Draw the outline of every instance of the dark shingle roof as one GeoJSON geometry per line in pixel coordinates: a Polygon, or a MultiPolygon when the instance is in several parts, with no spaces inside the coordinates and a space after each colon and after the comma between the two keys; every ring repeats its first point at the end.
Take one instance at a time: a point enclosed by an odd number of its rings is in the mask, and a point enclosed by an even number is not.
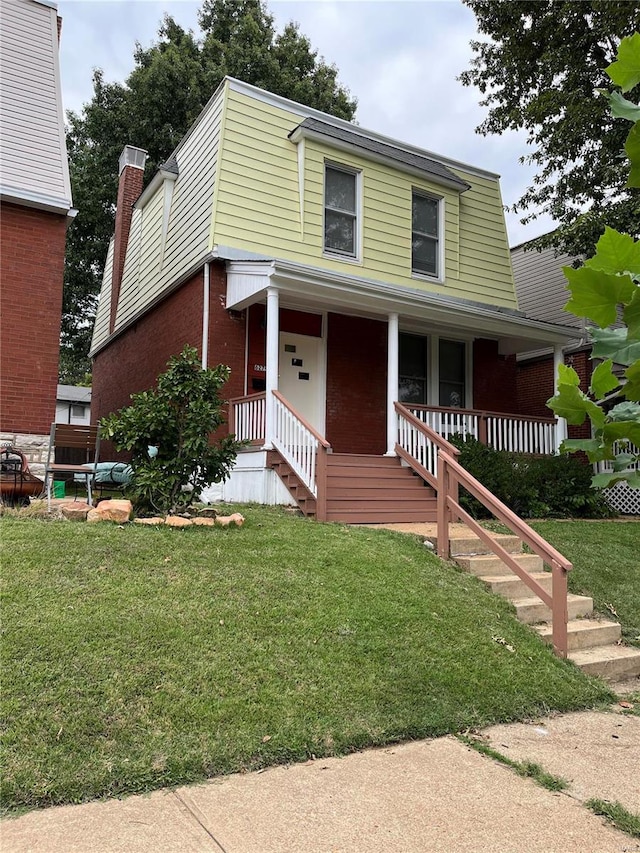
{"type": "Polygon", "coordinates": [[[168,160],[161,164],[159,168],[160,170],[172,173],[179,176],[179,168],[178,163],[175,156],[171,155],[168,160]]]}
{"type": "Polygon", "coordinates": [[[462,180],[444,165],[423,155],[411,152],[371,138],[354,131],[347,130],[313,118],[307,118],[288,135],[292,136],[298,129],[306,130],[325,137],[329,140],[339,141],[372,154],[378,155],[424,173],[426,177],[438,182],[453,186],[463,192],[470,189],[470,184],[462,180]]]}

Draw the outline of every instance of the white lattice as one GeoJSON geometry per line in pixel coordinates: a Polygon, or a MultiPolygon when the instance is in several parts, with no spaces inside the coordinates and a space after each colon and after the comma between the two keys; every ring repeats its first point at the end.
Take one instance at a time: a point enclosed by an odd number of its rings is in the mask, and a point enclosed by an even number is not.
{"type": "Polygon", "coordinates": [[[640,489],[631,489],[626,482],[619,482],[610,488],[605,490],[603,494],[609,506],[617,512],[623,514],[640,515],[640,489]]]}

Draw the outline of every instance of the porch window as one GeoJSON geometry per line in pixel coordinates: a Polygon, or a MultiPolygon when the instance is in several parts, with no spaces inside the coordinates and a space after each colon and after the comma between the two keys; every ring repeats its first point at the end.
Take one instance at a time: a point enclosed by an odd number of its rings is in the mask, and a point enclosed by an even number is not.
{"type": "Polygon", "coordinates": [[[464,408],[466,401],[466,386],[465,382],[466,372],[466,344],[462,342],[439,339],[439,406],[464,408]]]}
{"type": "Polygon", "coordinates": [[[419,336],[407,334],[399,334],[399,378],[398,401],[404,403],[427,404],[427,362],[428,338],[419,336]]]}
{"type": "Polygon", "coordinates": [[[356,258],[358,253],[358,173],[347,168],[326,164],[325,170],[324,225],[324,250],[328,253],[349,258],[356,258]]]}
{"type": "Polygon", "coordinates": [[[440,200],[414,191],[412,195],[412,273],[433,277],[439,277],[440,273],[439,266],[439,212],[440,200]]]}

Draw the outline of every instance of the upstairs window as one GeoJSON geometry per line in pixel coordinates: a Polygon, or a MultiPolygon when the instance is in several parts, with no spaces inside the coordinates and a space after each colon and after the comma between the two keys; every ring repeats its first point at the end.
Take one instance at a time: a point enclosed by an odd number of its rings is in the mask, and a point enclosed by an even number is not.
{"type": "Polygon", "coordinates": [[[414,192],[412,196],[412,272],[419,275],[434,277],[440,277],[439,260],[439,209],[440,203],[438,199],[414,192]]]}
{"type": "Polygon", "coordinates": [[[324,222],[324,252],[350,258],[357,258],[358,236],[358,172],[331,165],[325,165],[324,222]]]}

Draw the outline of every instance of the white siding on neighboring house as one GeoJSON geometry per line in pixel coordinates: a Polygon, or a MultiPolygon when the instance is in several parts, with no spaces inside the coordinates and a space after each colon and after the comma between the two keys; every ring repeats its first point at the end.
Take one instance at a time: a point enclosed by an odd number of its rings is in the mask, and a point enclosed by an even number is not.
{"type": "Polygon", "coordinates": [[[93,332],[91,347],[91,353],[106,340],[109,334],[110,310],[110,302],[114,249],[114,237],[110,240],[97,311],[93,332]]]}
{"type": "MultiPolygon", "coordinates": [[[[118,306],[116,331],[127,324],[190,269],[206,257],[210,249],[211,225],[223,100],[220,94],[217,100],[180,144],[173,155],[178,164],[179,174],[173,190],[164,250],[162,246],[162,232],[165,192],[162,184],[143,206],[136,204],[133,217],[118,306]]],[[[93,349],[105,338],[94,338],[93,349]]]]}
{"type": "Polygon", "coordinates": [[[57,18],[55,9],[36,0],[2,0],[2,25],[0,29],[0,75],[2,83],[2,95],[0,99],[1,161],[0,191],[4,200],[67,213],[72,205],[65,140],[58,55],[57,18]]]}
{"type": "Polygon", "coordinates": [[[56,413],[55,422],[64,424],[81,425],[89,425],[91,410],[91,387],[57,385],[56,413]]]}
{"type": "MultiPolygon", "coordinates": [[[[567,346],[578,346],[583,340],[585,332],[585,321],[563,310],[571,295],[566,288],[567,281],[562,271],[562,267],[572,265],[574,258],[566,255],[556,255],[553,248],[546,248],[541,251],[528,248],[528,243],[511,249],[511,258],[519,309],[533,319],[576,327],[576,339],[567,346]]],[[[547,352],[547,349],[520,355],[521,358],[530,358],[547,352]]]]}

